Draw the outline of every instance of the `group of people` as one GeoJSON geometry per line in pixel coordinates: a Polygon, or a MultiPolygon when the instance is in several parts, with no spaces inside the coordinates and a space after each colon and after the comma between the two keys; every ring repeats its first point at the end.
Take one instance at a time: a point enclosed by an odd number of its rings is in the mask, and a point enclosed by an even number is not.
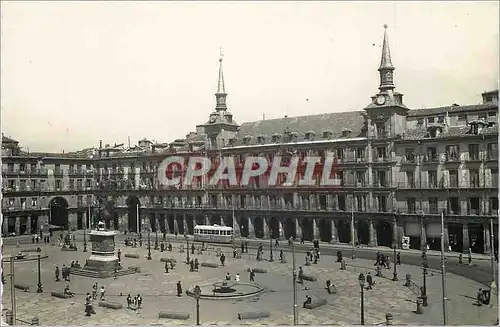
{"type": "MultiPolygon", "coordinates": [[[[62,277],[64,280],[65,281],[70,281],[70,267],[68,267],[63,264],[62,269],[59,269],[58,265],[57,267],[56,265],[55,272],[55,279],[56,281],[60,281],[60,276],[62,272],[62,277]]],[[[73,268],[75,264],[75,262],[72,262],[71,264],[71,268],[73,268]]]]}
{"type": "Polygon", "coordinates": [[[143,301],[141,296],[139,293],[137,296],[131,297],[131,293],[130,295],[129,293],[126,299],[127,303],[127,308],[134,310],[140,309],[142,306],[142,301],[143,301]]]}

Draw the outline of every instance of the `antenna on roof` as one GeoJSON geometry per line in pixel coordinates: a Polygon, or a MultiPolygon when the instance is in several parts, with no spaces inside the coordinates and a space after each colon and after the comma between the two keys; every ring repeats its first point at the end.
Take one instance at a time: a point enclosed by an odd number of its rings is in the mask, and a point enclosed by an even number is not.
{"type": "Polygon", "coordinates": [[[262,118],[262,120],[265,120],[265,113],[263,113],[262,118]]]}
{"type": "Polygon", "coordinates": [[[128,136],[128,148],[130,148],[130,142],[131,144],[130,136],[128,136]]]}

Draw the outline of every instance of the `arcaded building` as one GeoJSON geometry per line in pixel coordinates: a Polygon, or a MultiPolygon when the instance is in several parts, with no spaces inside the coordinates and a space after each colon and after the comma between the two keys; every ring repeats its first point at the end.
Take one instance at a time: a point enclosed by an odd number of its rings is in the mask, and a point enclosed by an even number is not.
{"type": "Polygon", "coordinates": [[[318,239],[324,242],[350,243],[352,233],[358,243],[373,246],[401,246],[402,236],[409,236],[412,249],[426,246],[437,249],[440,244],[440,220],[443,213],[445,221],[445,243],[454,251],[466,251],[470,246],[477,254],[490,252],[490,222],[494,222],[495,245],[498,241],[498,90],[482,93],[481,103],[470,105],[453,104],[437,108],[413,109],[405,106],[403,95],[396,90],[388,39],[384,33],[378,92],[367,96],[367,106],[361,110],[248,122],[238,124],[228,108],[221,59],[215,109],[204,123],[196,126],[196,131],[170,143],[155,144],[145,139],[132,148],[123,144],[107,145],[68,154],[23,153],[15,140],[3,137],[3,190],[2,211],[4,218],[3,233],[31,233],[50,224],[70,229],[81,229],[88,225],[88,214],[106,219],[108,226],[120,230],[192,234],[195,224],[221,224],[233,226],[237,235],[254,238],[291,238],[318,239]],[[189,188],[161,187],[157,179],[157,167],[164,157],[202,155],[210,158],[215,165],[221,156],[233,156],[242,163],[247,156],[285,157],[314,155],[324,157],[332,155],[336,158],[336,176],[341,185],[329,187],[318,185],[279,185],[270,187],[256,180],[249,186],[208,185],[204,179],[196,180],[189,188]]]}

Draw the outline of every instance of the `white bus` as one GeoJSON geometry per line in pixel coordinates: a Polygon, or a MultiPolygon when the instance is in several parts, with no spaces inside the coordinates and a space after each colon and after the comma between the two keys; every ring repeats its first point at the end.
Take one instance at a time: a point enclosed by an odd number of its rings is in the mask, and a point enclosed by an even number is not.
{"type": "Polygon", "coordinates": [[[194,227],[194,241],[206,242],[227,243],[232,243],[233,239],[233,227],[215,225],[211,226],[205,225],[198,225],[194,227]]]}

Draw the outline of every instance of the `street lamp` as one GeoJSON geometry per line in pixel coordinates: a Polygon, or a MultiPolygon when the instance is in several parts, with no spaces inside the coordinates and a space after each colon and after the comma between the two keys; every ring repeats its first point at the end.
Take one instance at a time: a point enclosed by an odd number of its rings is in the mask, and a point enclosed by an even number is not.
{"type": "Polygon", "coordinates": [[[194,288],[194,294],[196,301],[196,325],[200,325],[200,319],[199,302],[201,291],[201,289],[199,285],[196,285],[194,288]]]}
{"type": "Polygon", "coordinates": [[[425,308],[428,304],[427,301],[426,284],[427,266],[428,268],[427,258],[425,248],[422,250],[422,254],[423,278],[423,284],[421,293],[421,297],[423,302],[422,304],[425,308]]]}
{"type": "Polygon", "coordinates": [[[272,244],[272,230],[270,226],[270,257],[269,262],[274,262],[272,247],[273,247],[272,244]]]}
{"type": "Polygon", "coordinates": [[[42,255],[38,254],[38,259],[37,257],[38,263],[38,280],[37,289],[37,293],[41,293],[43,292],[43,288],[41,280],[41,256],[42,255]]]}
{"type": "Polygon", "coordinates": [[[158,244],[159,243],[158,240],[158,224],[156,220],[155,222],[155,245],[154,249],[157,250],[159,249],[158,244]]]}
{"type": "Polygon", "coordinates": [[[393,276],[392,281],[398,281],[397,270],[397,257],[396,250],[397,246],[395,242],[393,245],[394,252],[393,267],[394,265],[393,272],[393,276]]]}
{"type": "Polygon", "coordinates": [[[184,236],[186,240],[186,264],[189,264],[190,260],[189,251],[189,239],[186,231],[184,231],[184,236]]]}
{"type": "Polygon", "coordinates": [[[358,280],[360,285],[361,293],[361,325],[364,325],[364,291],[365,277],[363,273],[360,273],[358,280]]]}
{"type": "Polygon", "coordinates": [[[148,253],[147,260],[152,260],[151,254],[151,250],[150,235],[150,231],[148,228],[148,253]]]}

